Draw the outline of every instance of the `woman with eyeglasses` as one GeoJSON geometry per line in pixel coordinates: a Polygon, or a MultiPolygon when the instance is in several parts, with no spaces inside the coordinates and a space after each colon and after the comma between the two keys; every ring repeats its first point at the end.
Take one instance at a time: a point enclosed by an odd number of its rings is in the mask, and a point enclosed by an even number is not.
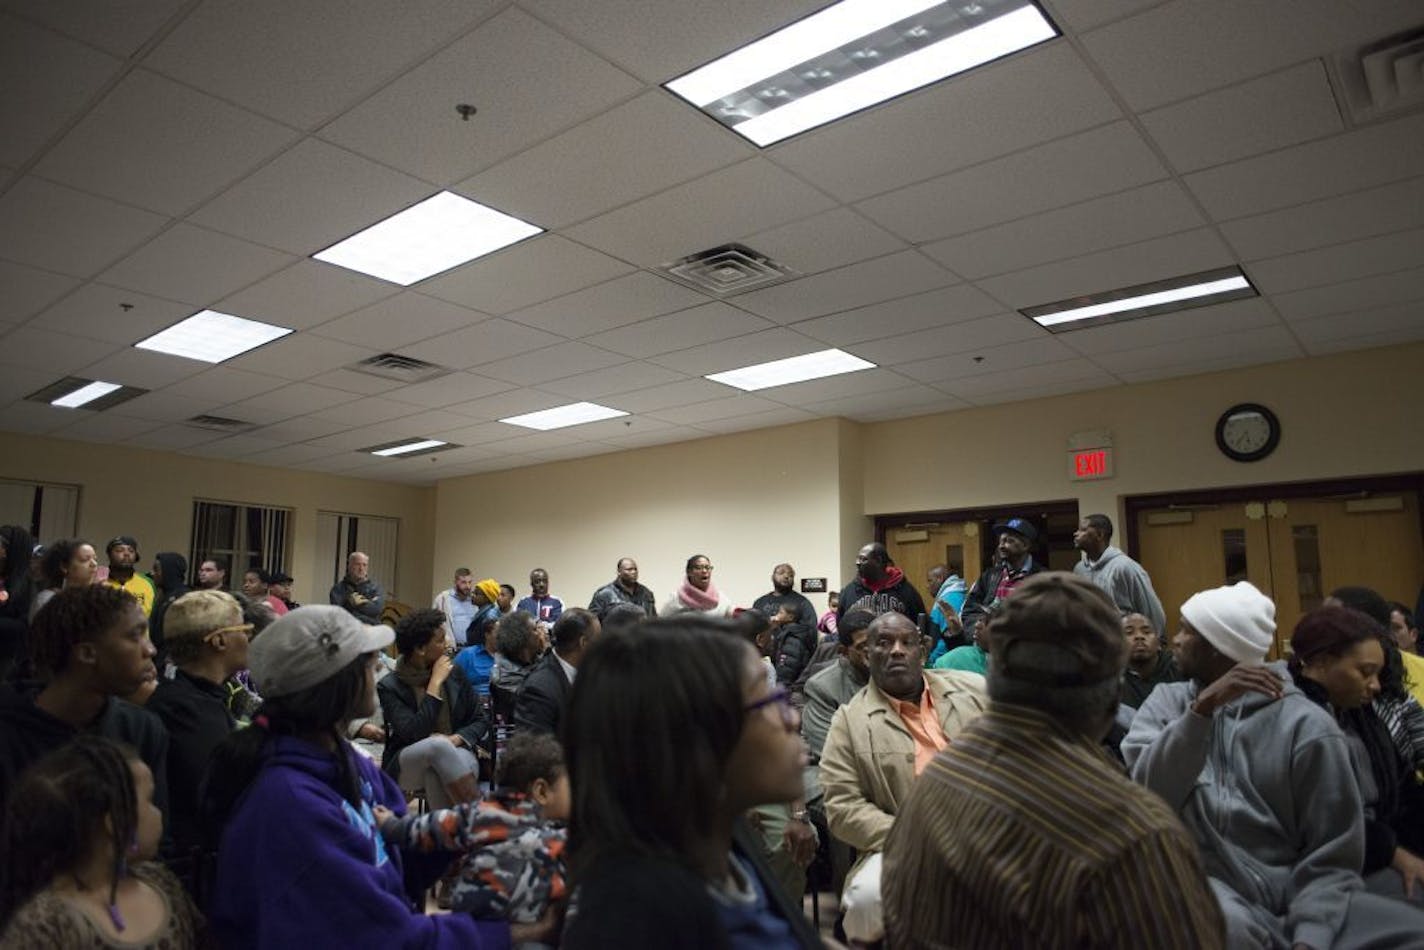
{"type": "Polygon", "coordinates": [[[563,742],[574,795],[569,842],[574,899],[561,945],[572,950],[633,947],[738,948],[773,950],[822,946],[794,900],[777,886],[742,815],[759,804],[790,801],[800,796],[806,756],[799,732],[799,718],[786,692],[769,684],[757,652],[731,624],[687,616],[646,622],[633,631],[608,631],[592,645],[578,672],[564,720],[563,742]]]}
{"type": "Polygon", "coordinates": [[[685,580],[668,600],[659,608],[659,615],[666,617],[684,613],[693,613],[716,617],[732,617],[734,609],[732,602],[726,599],[712,582],[713,566],[707,555],[695,554],[685,562],[685,580]]]}

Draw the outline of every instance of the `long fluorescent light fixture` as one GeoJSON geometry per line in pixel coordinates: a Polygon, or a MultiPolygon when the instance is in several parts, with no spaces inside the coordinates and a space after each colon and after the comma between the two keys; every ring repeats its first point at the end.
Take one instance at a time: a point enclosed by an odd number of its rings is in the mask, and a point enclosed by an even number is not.
{"type": "Polygon", "coordinates": [[[1146,317],[1257,296],[1257,291],[1239,267],[1232,266],[1023,309],[1021,313],[1053,332],[1064,332],[1102,324],[1146,317]]]}
{"type": "Polygon", "coordinates": [[[313,255],[316,259],[405,287],[483,256],[542,232],[542,228],[447,191],[434,195],[313,255]]]}
{"type": "Polygon", "coordinates": [[[432,439],[406,439],[391,443],[386,443],[361,449],[360,451],[382,457],[403,457],[429,453],[447,448],[455,448],[452,444],[444,441],[432,439]]]}
{"type": "Polygon", "coordinates": [[[1032,0],[843,0],[665,84],[668,90],[757,145],[763,147],[1059,36],[1057,28],[1032,0]]]}
{"type": "Polygon", "coordinates": [[[211,310],[204,310],[134,345],[139,348],[212,363],[220,363],[294,332],[290,329],[211,310]]]}
{"type": "Polygon", "coordinates": [[[579,402],[544,410],[501,419],[499,421],[504,423],[542,431],[546,431],[629,415],[628,412],[589,402],[579,402]]]}
{"type": "Polygon", "coordinates": [[[747,391],[754,391],[873,368],[877,365],[836,348],[704,376],[709,380],[747,391]]]}
{"type": "Polygon", "coordinates": [[[60,408],[72,409],[81,407],[88,410],[101,411],[144,394],[150,390],[104,381],[98,381],[77,377],[66,377],[25,397],[29,401],[44,403],[60,408]]]}

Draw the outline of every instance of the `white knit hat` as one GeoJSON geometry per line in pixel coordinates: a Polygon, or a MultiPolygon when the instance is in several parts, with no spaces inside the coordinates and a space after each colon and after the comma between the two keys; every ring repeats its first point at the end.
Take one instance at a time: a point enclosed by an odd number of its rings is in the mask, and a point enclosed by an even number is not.
{"type": "Polygon", "coordinates": [[[1221,653],[1238,662],[1260,663],[1273,642],[1276,628],[1274,603],[1249,582],[1242,582],[1197,593],[1180,607],[1181,618],[1221,653]]]}

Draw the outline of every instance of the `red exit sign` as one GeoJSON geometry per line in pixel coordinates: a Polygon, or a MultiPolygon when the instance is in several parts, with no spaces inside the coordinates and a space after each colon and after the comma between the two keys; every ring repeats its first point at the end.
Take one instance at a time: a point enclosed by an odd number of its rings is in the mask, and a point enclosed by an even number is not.
{"type": "Polygon", "coordinates": [[[1112,477],[1114,473],[1113,462],[1113,450],[1109,448],[1097,448],[1070,453],[1070,479],[1075,480],[1092,480],[1112,477]]]}

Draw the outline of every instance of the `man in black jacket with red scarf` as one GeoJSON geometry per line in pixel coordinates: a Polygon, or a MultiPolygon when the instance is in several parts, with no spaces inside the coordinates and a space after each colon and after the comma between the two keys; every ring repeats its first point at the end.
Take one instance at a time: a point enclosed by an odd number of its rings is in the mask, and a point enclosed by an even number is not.
{"type": "Polygon", "coordinates": [[[856,577],[841,591],[837,611],[837,622],[850,610],[865,610],[876,615],[894,611],[908,617],[912,623],[918,623],[919,616],[927,612],[919,592],[904,578],[903,572],[893,564],[884,545],[880,543],[870,543],[861,548],[856,559],[856,577]]]}

